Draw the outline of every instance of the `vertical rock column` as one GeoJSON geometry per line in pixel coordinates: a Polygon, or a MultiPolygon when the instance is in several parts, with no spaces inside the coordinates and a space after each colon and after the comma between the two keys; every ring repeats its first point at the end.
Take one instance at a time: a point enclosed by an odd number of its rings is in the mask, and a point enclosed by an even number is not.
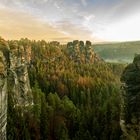
{"type": "Polygon", "coordinates": [[[32,103],[32,95],[29,80],[27,66],[25,49],[23,46],[18,46],[15,41],[10,47],[10,67],[9,72],[8,81],[15,104],[15,105],[26,106],[32,103]]]}
{"type": "Polygon", "coordinates": [[[2,51],[0,49],[0,140],[6,140],[6,132],[7,116],[7,74],[6,65],[6,61],[2,51]]]}

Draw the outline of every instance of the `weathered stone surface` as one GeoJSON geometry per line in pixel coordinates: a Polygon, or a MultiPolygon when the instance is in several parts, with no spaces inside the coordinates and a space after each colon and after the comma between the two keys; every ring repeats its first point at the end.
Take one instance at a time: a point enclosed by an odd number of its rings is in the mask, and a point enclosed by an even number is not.
{"type": "Polygon", "coordinates": [[[0,139],[2,140],[6,140],[6,133],[7,117],[7,74],[8,58],[8,45],[6,41],[0,37],[0,139]]]}
{"type": "Polygon", "coordinates": [[[27,66],[30,61],[31,57],[31,47],[27,46],[28,45],[22,46],[21,46],[14,41],[8,44],[4,39],[0,38],[0,140],[6,140],[6,134],[7,114],[7,95],[10,94],[11,94],[14,100],[15,106],[26,106],[32,104],[32,95],[29,80],[27,66]]]}
{"type": "Polygon", "coordinates": [[[7,72],[6,67],[6,62],[2,51],[0,51],[0,139],[2,140],[6,140],[6,132],[7,116],[7,77],[6,70],[7,72]]]}
{"type": "Polygon", "coordinates": [[[103,61],[100,57],[99,58],[95,52],[94,54],[94,51],[92,47],[90,46],[92,45],[90,41],[86,41],[85,45],[83,41],[74,40],[73,42],[69,42],[67,45],[68,52],[71,59],[75,61],[77,63],[92,63],[90,64],[103,61]]]}
{"type": "Polygon", "coordinates": [[[30,58],[27,58],[31,56],[26,56],[32,52],[27,51],[27,47],[21,46],[16,46],[18,45],[13,43],[10,47],[14,48],[14,51],[10,49],[10,67],[8,73],[8,83],[10,87],[10,91],[13,95],[15,102],[16,105],[27,105],[32,103],[32,97],[30,85],[29,80],[27,66],[29,59],[30,58]],[[16,45],[15,46],[15,47],[12,46],[16,45]]]}

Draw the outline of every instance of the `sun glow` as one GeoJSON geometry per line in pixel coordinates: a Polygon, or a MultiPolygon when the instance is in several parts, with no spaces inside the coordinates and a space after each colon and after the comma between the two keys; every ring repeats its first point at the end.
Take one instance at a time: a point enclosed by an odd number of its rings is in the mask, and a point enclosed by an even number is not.
{"type": "Polygon", "coordinates": [[[105,27],[104,30],[101,30],[96,33],[96,36],[105,39],[103,40],[116,41],[125,41],[136,40],[140,40],[140,14],[135,14],[135,15],[128,17],[122,20],[112,24],[108,25],[108,27],[105,27]]]}

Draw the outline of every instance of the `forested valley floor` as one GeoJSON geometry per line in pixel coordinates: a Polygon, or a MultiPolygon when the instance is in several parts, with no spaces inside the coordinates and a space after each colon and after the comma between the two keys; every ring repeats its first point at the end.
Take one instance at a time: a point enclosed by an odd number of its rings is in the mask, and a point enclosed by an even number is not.
{"type": "MultiPolygon", "coordinates": [[[[48,43],[44,41],[31,41],[27,39],[22,39],[18,41],[7,41],[9,47],[12,54],[16,56],[17,60],[20,56],[20,62],[27,65],[30,84],[32,92],[32,104],[22,106],[16,102],[14,93],[9,92],[8,97],[8,108],[7,131],[7,140],[119,140],[122,133],[120,126],[121,104],[122,100],[121,95],[121,88],[120,76],[126,65],[120,64],[107,63],[97,55],[91,47],[91,44],[88,40],[85,44],[81,41],[74,41],[65,45],[61,45],[57,42],[52,42],[48,43]]],[[[20,95],[24,98],[26,96],[20,95]]]]}

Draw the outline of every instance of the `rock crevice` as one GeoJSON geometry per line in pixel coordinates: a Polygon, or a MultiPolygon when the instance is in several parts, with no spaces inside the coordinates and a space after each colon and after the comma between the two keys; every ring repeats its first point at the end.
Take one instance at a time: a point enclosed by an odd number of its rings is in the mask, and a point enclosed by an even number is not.
{"type": "Polygon", "coordinates": [[[32,96],[31,91],[28,74],[28,69],[27,69],[29,61],[30,61],[30,56],[26,56],[31,53],[27,50],[29,50],[30,46],[21,46],[17,44],[15,43],[17,42],[11,42],[7,43],[6,41],[1,38],[0,39],[0,139],[2,140],[6,140],[6,135],[7,115],[7,105],[8,99],[7,101],[8,94],[13,95],[11,96],[14,100],[14,104],[20,106],[26,106],[30,104],[32,104],[32,96]]]}

